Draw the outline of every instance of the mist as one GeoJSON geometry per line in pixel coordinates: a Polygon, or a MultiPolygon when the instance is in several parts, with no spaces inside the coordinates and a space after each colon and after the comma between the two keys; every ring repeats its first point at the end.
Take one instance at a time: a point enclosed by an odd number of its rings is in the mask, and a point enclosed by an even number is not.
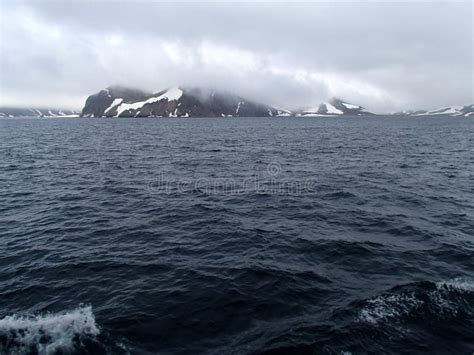
{"type": "Polygon", "coordinates": [[[1,1],[0,36],[0,106],[82,108],[87,96],[111,85],[129,86],[150,91],[158,91],[171,86],[196,86],[227,90],[255,100],[292,109],[315,106],[332,97],[339,97],[347,101],[362,105],[375,112],[386,112],[404,109],[434,108],[446,105],[461,105],[473,102],[473,6],[471,2],[378,2],[288,3],[284,2],[246,3],[181,2],[176,4],[151,1],[63,1],[1,1]]]}

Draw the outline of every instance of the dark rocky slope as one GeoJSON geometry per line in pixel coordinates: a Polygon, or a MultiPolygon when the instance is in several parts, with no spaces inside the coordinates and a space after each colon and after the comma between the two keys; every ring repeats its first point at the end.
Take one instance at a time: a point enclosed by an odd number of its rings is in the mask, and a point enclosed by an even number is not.
{"type": "MultiPolygon", "coordinates": [[[[376,115],[361,106],[346,102],[336,97],[313,108],[291,112],[291,111],[256,102],[227,92],[198,88],[190,88],[174,87],[154,93],[147,92],[140,90],[116,86],[112,86],[88,97],[81,114],[82,117],[266,117],[299,116],[307,117],[318,116],[332,117],[345,116],[369,116],[376,115]]],[[[430,111],[423,110],[419,111],[407,111],[399,112],[392,114],[399,116],[425,116],[432,115],[465,116],[474,115],[474,104],[464,106],[453,106],[430,111]]]]}
{"type": "Polygon", "coordinates": [[[171,88],[153,94],[133,89],[111,87],[89,96],[80,116],[87,117],[260,117],[289,115],[290,111],[276,108],[249,100],[240,97],[226,92],[196,88],[171,88]]]}

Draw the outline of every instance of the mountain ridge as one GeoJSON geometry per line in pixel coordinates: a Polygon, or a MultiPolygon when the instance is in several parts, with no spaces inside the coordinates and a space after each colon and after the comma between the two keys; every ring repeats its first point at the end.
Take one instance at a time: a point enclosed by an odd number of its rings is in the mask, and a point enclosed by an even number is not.
{"type": "Polygon", "coordinates": [[[7,107],[0,107],[0,118],[26,117],[80,117],[80,111],[65,109],[43,108],[29,108],[7,107]]]}
{"type": "Polygon", "coordinates": [[[189,88],[177,87],[170,88],[154,93],[149,93],[135,89],[129,89],[122,87],[110,87],[88,97],[81,114],[82,117],[314,117],[323,116],[327,117],[350,116],[425,116],[436,115],[459,116],[474,116],[474,105],[450,106],[433,110],[403,111],[394,113],[378,114],[368,111],[365,107],[347,102],[339,98],[335,97],[312,108],[296,110],[291,110],[246,99],[228,92],[194,87],[189,88]]]}
{"type": "Polygon", "coordinates": [[[17,117],[148,117],[299,117],[380,116],[395,116],[410,117],[443,115],[448,116],[474,116],[474,105],[448,106],[432,110],[408,110],[384,114],[377,114],[369,111],[362,106],[347,102],[339,98],[334,97],[311,108],[292,110],[247,99],[227,91],[196,87],[173,87],[155,92],[151,92],[123,86],[113,85],[87,97],[84,106],[81,111],[46,108],[26,108],[0,107],[0,118],[17,117]]]}
{"type": "Polygon", "coordinates": [[[455,117],[458,116],[463,116],[465,117],[474,116],[474,104],[465,104],[467,105],[447,106],[443,107],[432,110],[409,110],[392,113],[392,115],[403,116],[409,116],[413,117],[418,116],[427,116],[446,115],[455,117]]]}
{"type": "Polygon", "coordinates": [[[297,112],[296,116],[335,116],[339,115],[362,116],[371,116],[376,114],[370,112],[362,106],[349,103],[338,98],[334,97],[330,101],[321,103],[318,107],[310,109],[301,110],[300,112],[297,112]]]}
{"type": "Polygon", "coordinates": [[[155,93],[124,91],[119,92],[110,87],[88,97],[81,114],[82,117],[248,117],[289,115],[291,111],[246,99],[228,92],[192,87],[188,88],[178,87],[172,87],[155,93]]]}
{"type": "Polygon", "coordinates": [[[352,116],[375,115],[361,106],[352,104],[335,97],[313,109],[296,110],[292,111],[287,109],[246,99],[228,92],[193,87],[189,88],[173,87],[154,93],[145,92],[133,89],[128,90],[122,87],[118,90],[113,87],[108,87],[88,97],[81,114],[82,117],[285,117],[294,116],[298,117],[321,116],[334,116],[343,115],[352,116]]]}

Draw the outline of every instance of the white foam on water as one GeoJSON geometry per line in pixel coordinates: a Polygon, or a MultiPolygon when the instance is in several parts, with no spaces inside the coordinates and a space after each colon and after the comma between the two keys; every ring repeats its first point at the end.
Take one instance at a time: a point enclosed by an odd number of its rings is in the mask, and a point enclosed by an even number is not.
{"type": "MultiPolygon", "coordinates": [[[[404,292],[391,295],[382,295],[371,299],[367,301],[367,305],[359,311],[359,319],[365,322],[375,324],[381,321],[399,319],[402,317],[415,313],[424,303],[420,296],[412,291],[408,292],[404,292]]],[[[460,305],[456,301],[451,298],[450,294],[453,290],[465,292],[474,292],[474,281],[460,278],[450,280],[437,282],[436,289],[427,291],[426,292],[431,307],[435,306],[440,314],[449,315],[457,315],[460,309],[460,305]]]]}
{"type": "Polygon", "coordinates": [[[407,294],[384,295],[368,300],[368,305],[361,310],[358,317],[363,321],[370,323],[375,324],[382,320],[397,318],[409,314],[424,304],[422,300],[416,298],[412,292],[407,294]]]}
{"type": "Polygon", "coordinates": [[[444,288],[460,290],[461,291],[474,292],[474,281],[461,278],[456,278],[451,280],[438,282],[437,281],[436,285],[438,289],[444,288]]]}
{"type": "Polygon", "coordinates": [[[99,335],[100,331],[96,324],[94,315],[90,306],[80,307],[72,311],[55,314],[49,314],[33,316],[25,315],[16,315],[8,316],[0,320],[0,335],[9,338],[12,342],[14,349],[7,349],[12,353],[28,353],[31,348],[36,349],[39,354],[53,354],[59,351],[71,351],[74,347],[74,339],[79,336],[94,336],[99,335]]]}

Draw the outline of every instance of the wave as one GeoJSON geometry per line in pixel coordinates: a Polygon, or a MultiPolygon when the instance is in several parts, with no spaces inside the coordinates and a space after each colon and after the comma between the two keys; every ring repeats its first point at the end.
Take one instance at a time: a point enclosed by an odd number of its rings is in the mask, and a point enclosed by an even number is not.
{"type": "Polygon", "coordinates": [[[0,353],[19,354],[53,354],[74,351],[83,338],[93,338],[99,334],[100,330],[95,321],[91,306],[82,306],[71,311],[55,314],[35,315],[14,315],[5,317],[0,320],[0,353]]]}
{"type": "Polygon", "coordinates": [[[261,344],[258,353],[267,355],[282,354],[321,353],[325,354],[394,353],[446,353],[471,354],[473,349],[474,309],[474,281],[459,278],[440,282],[422,281],[395,286],[382,293],[370,298],[355,301],[341,308],[337,308],[326,318],[292,318],[273,333],[261,344]]]}
{"type": "Polygon", "coordinates": [[[370,323],[375,324],[382,320],[393,318],[397,318],[409,314],[414,311],[422,305],[422,301],[418,300],[411,292],[410,294],[392,295],[384,295],[376,297],[367,301],[367,305],[361,310],[359,316],[361,320],[370,323]]]}
{"type": "Polygon", "coordinates": [[[473,292],[474,292],[474,281],[472,281],[460,278],[458,278],[451,280],[447,281],[443,281],[436,283],[437,287],[441,289],[444,288],[451,289],[455,289],[460,291],[473,292]]]}
{"type": "Polygon", "coordinates": [[[420,282],[397,287],[384,294],[372,298],[365,301],[359,312],[359,320],[372,324],[376,324],[385,321],[390,321],[394,322],[401,321],[405,318],[425,316],[423,317],[455,317],[460,313],[464,313],[467,311],[465,305],[466,297],[474,292],[474,281],[465,279],[458,278],[452,280],[436,282],[420,282]]]}

